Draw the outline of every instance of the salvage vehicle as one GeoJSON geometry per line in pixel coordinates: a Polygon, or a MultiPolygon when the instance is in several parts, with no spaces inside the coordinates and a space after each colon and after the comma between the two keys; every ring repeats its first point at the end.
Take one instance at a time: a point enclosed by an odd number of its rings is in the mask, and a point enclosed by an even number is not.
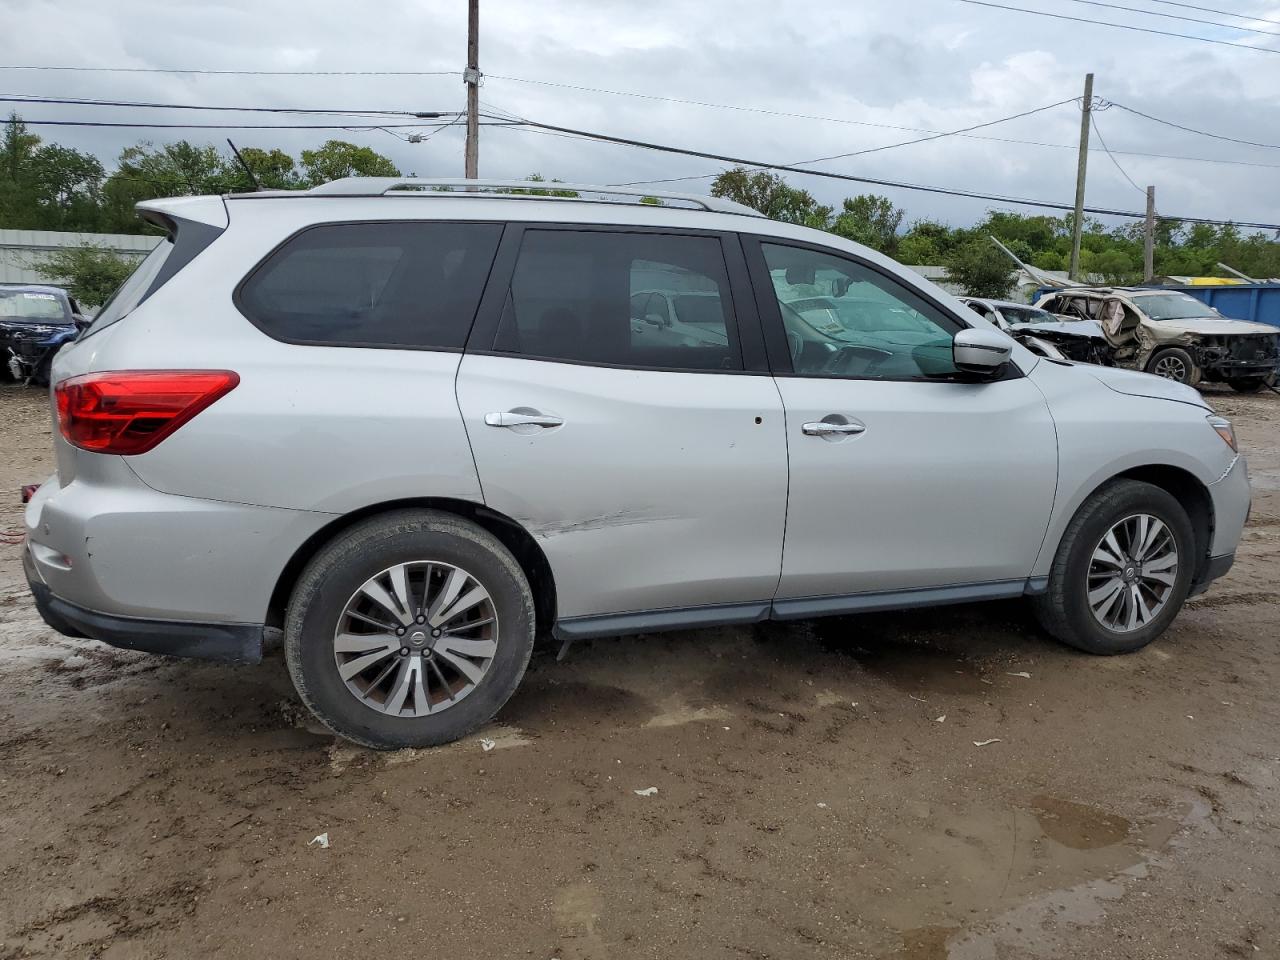
{"type": "Polygon", "coordinates": [[[1224,382],[1237,392],[1252,393],[1274,383],[1280,358],[1280,330],[1266,324],[1227,319],[1198,299],[1178,291],[1143,288],[1102,287],[1065,289],[1043,295],[1035,305],[1058,315],[1099,321],[1118,365],[1142,370],[1192,386],[1203,382],[1224,382]]]}
{"type": "Polygon", "coordinates": [[[1143,373],[1039,358],[936,286],[869,248],[717,199],[615,187],[569,186],[576,198],[529,196],[526,183],[356,177],[297,191],[143,201],[141,215],[169,232],[83,334],[53,361],[57,470],[26,503],[24,567],[39,612],[53,629],[138,650],[240,662],[260,661],[265,644],[280,642],[298,697],[334,732],[375,749],[442,744],[489,722],[518,687],[537,637],[584,638],[1028,596],[1048,633],[1084,651],[1113,655],[1138,649],[1164,633],[1185,602],[1230,568],[1251,500],[1233,429],[1191,388],[1143,373]],[[631,297],[658,288],[705,293],[704,323],[720,336],[662,345],[634,332],[631,297]],[[834,310],[829,332],[805,319],[804,311],[834,310]]]}
{"type": "Polygon", "coordinates": [[[959,297],[960,301],[1026,346],[1035,353],[1052,358],[1114,366],[1112,351],[1104,335],[1101,325],[1093,320],[1055,315],[1041,308],[1013,302],[972,297],[959,297]]]}
{"type": "Polygon", "coordinates": [[[88,323],[75,300],[62,288],[44,285],[0,284],[0,367],[9,378],[24,383],[46,384],[53,355],[62,344],[77,335],[80,326],[88,323]]]}

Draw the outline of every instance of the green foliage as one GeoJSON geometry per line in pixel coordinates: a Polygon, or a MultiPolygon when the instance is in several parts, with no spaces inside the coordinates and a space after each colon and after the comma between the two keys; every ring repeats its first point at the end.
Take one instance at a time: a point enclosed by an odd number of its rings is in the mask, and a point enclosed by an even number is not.
{"type": "Polygon", "coordinates": [[[905,213],[902,209],[895,206],[887,197],[876,195],[861,195],[844,199],[841,210],[828,229],[841,236],[889,255],[894,255],[898,246],[898,235],[905,213]]]}
{"type": "Polygon", "coordinates": [[[311,186],[350,176],[399,176],[400,172],[390,160],[370,148],[336,140],[330,140],[315,150],[303,150],[300,156],[306,179],[311,186]]]}
{"type": "Polygon", "coordinates": [[[140,261],[121,256],[113,251],[88,243],[79,246],[65,248],[47,256],[39,265],[42,271],[57,282],[66,285],[76,299],[86,305],[102,305],[133,271],[140,261]]]}
{"type": "Polygon", "coordinates": [[[764,172],[750,173],[739,167],[720,174],[711,185],[711,196],[729,199],[753,208],[775,220],[828,230],[833,212],[831,207],[818,204],[814,197],[805,190],[790,187],[780,176],[764,172]]]}
{"type": "Polygon", "coordinates": [[[1008,297],[1016,280],[1016,269],[1012,261],[988,239],[974,238],[954,248],[944,256],[944,265],[947,270],[949,280],[962,286],[968,295],[982,298],[1003,299],[1008,297]]]}
{"type": "MultiPolygon", "coordinates": [[[[550,196],[571,198],[580,196],[576,191],[551,188],[536,187],[527,189],[517,188],[505,192],[516,194],[521,194],[537,196],[550,196]]],[[[540,173],[533,173],[524,179],[529,182],[538,183],[548,182],[540,173]]],[[[550,183],[558,183],[563,181],[553,179],[550,183]]]]}

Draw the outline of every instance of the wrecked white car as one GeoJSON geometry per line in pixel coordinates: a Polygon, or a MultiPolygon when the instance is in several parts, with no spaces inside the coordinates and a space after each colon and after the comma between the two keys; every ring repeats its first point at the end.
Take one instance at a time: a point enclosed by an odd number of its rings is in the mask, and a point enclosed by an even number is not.
{"type": "Polygon", "coordinates": [[[960,296],[960,301],[1007,333],[1034,353],[1054,359],[1063,359],[1101,365],[1113,365],[1112,350],[1098,322],[1073,316],[1059,316],[1041,308],[1009,301],[960,296]]]}
{"type": "Polygon", "coordinates": [[[1193,386],[1201,382],[1223,382],[1240,392],[1254,392],[1275,382],[1277,366],[1280,361],[1280,330],[1269,325],[1225,318],[1211,307],[1184,293],[1168,290],[1106,287],[1065,289],[1043,295],[1035,305],[1060,316],[1098,321],[1112,353],[1113,364],[1138,369],[1193,386]]]}

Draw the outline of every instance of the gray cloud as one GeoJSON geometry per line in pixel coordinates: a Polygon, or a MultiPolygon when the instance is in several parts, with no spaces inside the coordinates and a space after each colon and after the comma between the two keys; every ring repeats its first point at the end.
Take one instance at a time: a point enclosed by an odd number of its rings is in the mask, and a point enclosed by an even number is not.
{"type": "MultiPolygon", "coordinates": [[[[498,78],[519,77],[909,127],[953,130],[1079,94],[1085,71],[1097,73],[1096,94],[1196,128],[1280,143],[1280,56],[983,9],[945,0],[762,3],[757,0],[634,3],[618,0],[549,4],[482,0],[482,99],[497,108],[548,122],[748,157],[788,162],[912,139],[907,132],[560,89],[498,78]]],[[[465,51],[465,1],[367,4],[230,0],[200,6],[135,0],[42,2],[9,0],[0,41],[0,62],[226,69],[458,70],[465,51]]],[[[0,71],[0,88],[9,93],[220,104],[407,109],[459,109],[464,99],[460,78],[191,76],[0,71]]],[[[1058,145],[1048,147],[954,138],[823,164],[840,172],[1069,202],[1073,192],[1079,112],[1069,105],[980,132],[1058,145]]],[[[1118,161],[1139,185],[1155,183],[1162,212],[1280,222],[1280,152],[1194,137],[1113,109],[1098,113],[1101,132],[1112,149],[1250,161],[1274,166],[1234,166],[1123,156],[1118,161]]],[[[517,177],[536,171],[566,180],[612,182],[716,172],[717,163],[524,132],[488,129],[482,135],[481,173],[517,177]]],[[[462,131],[455,127],[413,146],[382,132],[246,131],[232,134],[240,145],[277,146],[296,152],[334,136],[373,146],[420,175],[460,175],[462,131]]],[[[219,131],[143,131],[42,128],[41,136],[96,152],[110,167],[121,148],[141,139],[222,142],[219,131]]],[[[1101,152],[1090,155],[1089,204],[1138,209],[1144,200],[1101,152]]],[[[989,203],[885,189],[909,214],[961,223],[979,217],[989,203]]],[[[211,122],[208,114],[32,106],[22,111],[27,117],[211,122]]],[[[1240,34],[1107,10],[1108,18],[1227,39],[1240,34]]],[[[792,178],[828,203],[860,190],[858,185],[792,178]]],[[[1235,8],[1280,20],[1280,4],[1236,0],[1235,8]]],[[[1032,0],[1026,5],[1059,10],[1053,0],[1032,0]]],[[[706,190],[708,179],[682,185],[691,192],[706,190]]]]}

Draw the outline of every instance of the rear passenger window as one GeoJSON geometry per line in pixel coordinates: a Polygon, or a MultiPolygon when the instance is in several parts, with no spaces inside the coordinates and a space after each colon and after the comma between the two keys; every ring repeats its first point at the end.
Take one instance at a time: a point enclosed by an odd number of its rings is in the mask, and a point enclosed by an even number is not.
{"type": "Polygon", "coordinates": [[[472,323],[503,227],[499,224],[396,222],[322,225],[305,231],[287,242],[250,276],[239,293],[241,311],[270,336],[293,343],[381,347],[462,348],[472,323]]]}
{"type": "Polygon", "coordinates": [[[525,232],[495,344],[495,350],[540,358],[636,367],[687,370],[741,370],[742,364],[725,263],[718,238],[639,233],[535,230],[525,232]]]}

